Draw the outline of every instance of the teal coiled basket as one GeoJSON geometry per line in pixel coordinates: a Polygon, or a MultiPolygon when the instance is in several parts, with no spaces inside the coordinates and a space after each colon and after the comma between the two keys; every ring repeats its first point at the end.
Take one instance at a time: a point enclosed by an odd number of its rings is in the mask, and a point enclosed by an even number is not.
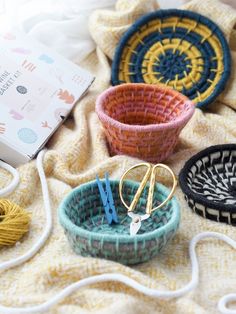
{"type": "MultiPolygon", "coordinates": [[[[76,188],[69,193],[62,202],[59,207],[59,220],[64,229],[70,244],[74,251],[80,255],[107,259],[126,264],[135,264],[147,261],[157,255],[163,248],[169,240],[173,238],[179,226],[180,218],[180,212],[179,205],[175,197],[160,209],[152,213],[151,217],[142,222],[142,226],[137,235],[130,236],[129,231],[131,219],[127,214],[127,210],[121,202],[119,195],[119,181],[110,180],[111,187],[119,221],[119,223],[110,225],[107,223],[103,206],[98,189],[96,181],[89,182],[76,188]]],[[[139,186],[138,182],[125,180],[123,188],[123,196],[125,201],[130,204],[139,186]]],[[[156,184],[153,200],[153,207],[161,203],[169,195],[169,190],[161,184],[156,184]]],[[[135,213],[145,213],[148,190],[148,185],[144,191],[136,207],[135,213]]]]}

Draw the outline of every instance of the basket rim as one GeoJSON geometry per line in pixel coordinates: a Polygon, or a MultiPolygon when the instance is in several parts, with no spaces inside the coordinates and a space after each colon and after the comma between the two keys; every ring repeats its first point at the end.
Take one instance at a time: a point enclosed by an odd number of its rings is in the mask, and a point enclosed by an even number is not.
{"type": "Polygon", "coordinates": [[[185,96],[179,92],[173,89],[162,84],[158,84],[154,85],[155,84],[135,83],[126,83],[119,85],[110,87],[103,92],[99,95],[96,101],[96,112],[99,118],[102,122],[106,122],[111,125],[117,128],[125,131],[134,132],[150,132],[161,131],[163,130],[177,128],[181,126],[183,127],[190,119],[192,117],[195,110],[195,104],[185,96]],[[124,90],[122,89],[134,88],[134,91],[140,88],[140,90],[149,88],[153,90],[162,91],[167,91],[175,97],[176,94],[181,97],[185,103],[189,105],[189,110],[181,113],[174,121],[170,121],[165,123],[151,124],[143,125],[133,124],[129,124],[123,123],[113,118],[106,114],[103,108],[103,102],[106,97],[114,91],[119,89],[124,90]]]}
{"type": "Polygon", "coordinates": [[[236,213],[236,205],[227,204],[223,204],[218,202],[213,202],[202,196],[192,191],[189,187],[187,183],[187,176],[191,167],[195,165],[198,160],[202,158],[207,156],[212,153],[219,152],[226,150],[235,150],[236,152],[236,144],[232,143],[233,144],[226,144],[214,145],[204,149],[199,152],[193,156],[186,162],[184,166],[181,170],[179,176],[179,184],[184,194],[195,202],[200,204],[206,207],[219,210],[220,211],[224,211],[232,213],[236,213]]]}
{"type": "MultiPolygon", "coordinates": [[[[156,238],[162,235],[164,231],[168,231],[172,229],[172,227],[179,223],[180,219],[180,207],[178,201],[174,196],[170,201],[173,209],[173,213],[170,219],[166,224],[159,228],[149,232],[132,236],[128,235],[116,234],[102,234],[87,230],[81,227],[74,224],[65,213],[65,209],[67,205],[78,191],[82,188],[90,186],[97,185],[95,180],[81,185],[75,188],[64,198],[59,206],[58,210],[59,220],[62,226],[68,230],[69,232],[87,239],[94,240],[102,241],[106,240],[110,242],[114,242],[116,243],[119,238],[119,243],[131,243],[136,242],[145,241],[156,238]]],[[[170,190],[158,182],[158,190],[162,193],[168,195],[170,190]]],[[[125,180],[130,184],[134,185],[139,186],[139,182],[129,180],[125,180]]],[[[119,180],[109,180],[115,184],[119,184],[119,180]]],[[[103,178],[102,182],[106,182],[103,178]]]]}
{"type": "Polygon", "coordinates": [[[223,32],[217,24],[209,18],[203,15],[193,11],[189,10],[170,8],[172,9],[160,9],[156,11],[146,14],[135,21],[122,36],[115,50],[112,64],[112,68],[111,81],[112,85],[117,85],[118,80],[118,74],[120,61],[120,57],[125,46],[127,40],[137,32],[137,28],[141,27],[145,24],[155,19],[159,18],[163,18],[173,16],[178,16],[182,18],[186,17],[202,23],[210,29],[215,31],[219,39],[222,46],[223,55],[224,69],[223,73],[219,81],[217,82],[215,90],[204,100],[196,103],[195,106],[198,108],[203,109],[208,107],[225,88],[231,73],[231,55],[229,46],[226,38],[223,32]]]}

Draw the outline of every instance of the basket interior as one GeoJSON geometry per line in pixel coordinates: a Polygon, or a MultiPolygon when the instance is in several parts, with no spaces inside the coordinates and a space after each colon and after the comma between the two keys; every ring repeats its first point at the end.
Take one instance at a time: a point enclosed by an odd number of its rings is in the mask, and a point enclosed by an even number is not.
{"type": "Polygon", "coordinates": [[[179,117],[189,109],[191,105],[189,102],[186,102],[186,98],[171,89],[163,89],[152,86],[146,87],[136,85],[130,86],[123,85],[118,88],[111,89],[108,96],[103,98],[103,109],[106,114],[117,121],[125,124],[134,125],[144,125],[165,123],[176,120],[179,117]]]}
{"type": "Polygon", "coordinates": [[[187,184],[191,191],[195,194],[200,195],[211,201],[218,203],[231,204],[236,205],[236,144],[235,146],[235,150],[227,149],[216,151],[202,157],[197,160],[191,167],[188,172],[187,177],[187,184]]]}
{"type": "MultiPolygon", "coordinates": [[[[113,194],[114,201],[118,215],[119,223],[110,225],[106,221],[105,213],[97,186],[96,182],[94,181],[78,189],[77,191],[66,205],[65,212],[68,217],[74,225],[89,231],[105,234],[120,234],[124,235],[129,233],[131,219],[127,214],[127,210],[121,203],[118,190],[119,185],[118,181],[110,181],[113,194]]],[[[143,220],[141,228],[139,231],[140,234],[152,231],[166,224],[170,219],[173,213],[173,209],[170,201],[168,204],[162,208],[152,213],[151,217],[144,221],[143,220]]],[[[126,202],[130,204],[138,188],[138,184],[130,181],[124,182],[123,195],[126,202]]],[[[135,209],[135,213],[145,214],[148,187],[146,187],[135,209]]],[[[155,190],[155,192],[153,205],[156,206],[166,199],[166,195],[164,195],[158,191],[158,183],[155,190]]]]}

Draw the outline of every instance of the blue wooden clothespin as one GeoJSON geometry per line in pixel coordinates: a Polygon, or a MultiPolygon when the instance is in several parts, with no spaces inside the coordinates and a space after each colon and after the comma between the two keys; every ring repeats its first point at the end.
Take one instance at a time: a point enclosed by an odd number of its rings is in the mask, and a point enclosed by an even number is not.
{"type": "Polygon", "coordinates": [[[116,223],[118,223],[118,219],[115,207],[111,189],[110,182],[108,177],[108,173],[105,173],[105,179],[106,191],[105,191],[101,182],[99,179],[99,178],[96,174],[96,179],[100,194],[103,204],[105,211],[106,216],[108,223],[109,224],[110,224],[114,221],[116,223]]]}

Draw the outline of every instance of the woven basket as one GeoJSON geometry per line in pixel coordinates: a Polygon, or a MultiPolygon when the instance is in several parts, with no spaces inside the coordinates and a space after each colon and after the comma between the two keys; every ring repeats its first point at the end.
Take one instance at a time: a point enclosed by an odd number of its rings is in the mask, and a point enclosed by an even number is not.
{"type": "MultiPolygon", "coordinates": [[[[137,235],[133,236],[129,236],[129,226],[131,219],[127,214],[127,210],[121,203],[118,190],[119,188],[119,181],[110,180],[111,187],[119,221],[119,224],[108,225],[105,217],[104,210],[97,185],[95,181],[82,185],[75,189],[64,199],[59,208],[59,215],[60,223],[64,228],[70,244],[75,252],[80,255],[103,258],[119,262],[125,264],[134,264],[147,261],[158,254],[167,243],[175,234],[178,228],[180,220],[180,214],[178,202],[174,198],[165,206],[159,210],[155,211],[150,218],[142,222],[142,226],[137,235]]],[[[127,203],[130,203],[138,188],[139,183],[131,181],[124,181],[124,198],[127,203]]],[[[168,189],[157,183],[154,196],[154,206],[165,200],[169,193],[168,189]]],[[[147,188],[140,199],[135,212],[145,213],[146,201],[148,192],[147,188]]]]}
{"type": "Polygon", "coordinates": [[[199,215],[215,221],[227,223],[232,225],[236,225],[236,144],[228,144],[224,145],[220,145],[212,146],[200,152],[187,161],[183,169],[181,170],[179,178],[180,187],[185,195],[185,199],[192,210],[199,215]]]}
{"type": "Polygon", "coordinates": [[[178,140],[179,133],[189,120],[193,114],[195,106],[186,97],[170,88],[160,85],[138,84],[123,84],[118,86],[109,88],[98,97],[96,104],[96,112],[103,125],[110,150],[111,155],[119,154],[123,154],[142,159],[151,162],[160,162],[170,156],[178,140]]]}
{"type": "Polygon", "coordinates": [[[204,107],[211,103],[224,89],[227,81],[230,75],[231,63],[230,50],[227,42],[222,32],[218,26],[208,18],[193,12],[185,10],[170,9],[168,10],[159,10],[146,15],[141,18],[131,26],[121,39],[116,50],[112,66],[112,84],[117,85],[123,83],[142,83],[155,84],[162,83],[179,91],[185,95],[199,107],[204,107]]]}

